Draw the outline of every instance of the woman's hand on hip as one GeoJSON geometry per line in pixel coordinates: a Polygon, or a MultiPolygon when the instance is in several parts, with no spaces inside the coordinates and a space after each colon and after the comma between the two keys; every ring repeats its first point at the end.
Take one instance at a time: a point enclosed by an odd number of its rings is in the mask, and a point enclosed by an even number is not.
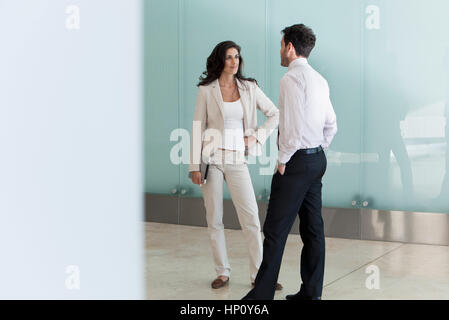
{"type": "Polygon", "coordinates": [[[257,139],[253,136],[247,136],[249,137],[244,137],[245,146],[249,149],[250,148],[257,143],[257,139]]]}

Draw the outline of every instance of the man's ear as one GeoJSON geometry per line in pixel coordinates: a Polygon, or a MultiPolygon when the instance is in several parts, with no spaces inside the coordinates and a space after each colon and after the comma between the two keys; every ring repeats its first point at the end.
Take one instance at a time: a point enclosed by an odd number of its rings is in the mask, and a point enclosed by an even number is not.
{"type": "Polygon", "coordinates": [[[290,42],[289,41],[287,48],[287,52],[290,52],[292,49],[294,54],[295,52],[295,51],[292,43],[290,42]]]}

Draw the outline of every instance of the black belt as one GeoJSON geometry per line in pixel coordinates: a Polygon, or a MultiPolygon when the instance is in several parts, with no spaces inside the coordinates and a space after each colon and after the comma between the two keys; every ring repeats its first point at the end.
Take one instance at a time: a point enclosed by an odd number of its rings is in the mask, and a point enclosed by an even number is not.
{"type": "Polygon", "coordinates": [[[323,149],[320,145],[319,147],[306,149],[299,149],[297,152],[300,154],[312,154],[317,153],[323,150],[323,149]]]}

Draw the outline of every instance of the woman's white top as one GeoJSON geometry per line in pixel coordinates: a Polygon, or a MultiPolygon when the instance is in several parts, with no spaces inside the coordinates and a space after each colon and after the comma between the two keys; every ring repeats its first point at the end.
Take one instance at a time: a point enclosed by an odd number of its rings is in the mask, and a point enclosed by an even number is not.
{"type": "Polygon", "coordinates": [[[239,98],[239,100],[232,102],[224,102],[224,132],[222,142],[222,148],[225,149],[230,150],[245,151],[244,135],[243,124],[243,107],[239,98]]]}

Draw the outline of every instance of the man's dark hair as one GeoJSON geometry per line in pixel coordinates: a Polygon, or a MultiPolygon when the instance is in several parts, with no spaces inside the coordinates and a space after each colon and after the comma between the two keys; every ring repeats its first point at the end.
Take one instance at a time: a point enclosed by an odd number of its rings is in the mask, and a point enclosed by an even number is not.
{"type": "Polygon", "coordinates": [[[296,54],[308,58],[311,52],[315,45],[316,38],[315,35],[311,29],[303,24],[296,24],[281,30],[284,35],[284,43],[286,47],[290,41],[295,49],[296,54]]]}

